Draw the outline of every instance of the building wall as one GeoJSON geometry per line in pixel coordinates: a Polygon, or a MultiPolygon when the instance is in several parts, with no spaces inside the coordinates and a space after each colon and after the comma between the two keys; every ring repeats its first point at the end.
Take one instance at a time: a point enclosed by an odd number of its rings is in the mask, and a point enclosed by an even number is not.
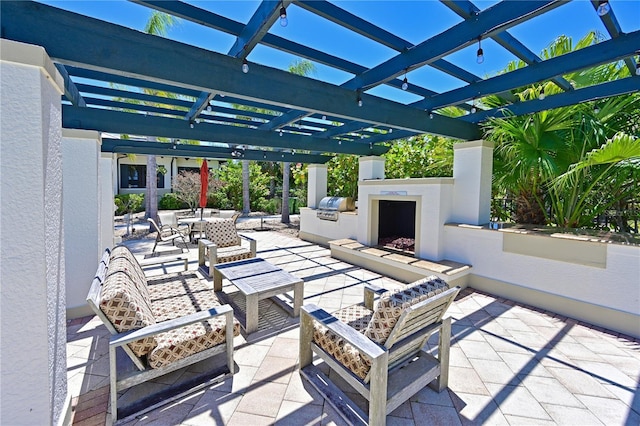
{"type": "Polygon", "coordinates": [[[65,298],[65,265],[63,211],[63,183],[61,141],[61,98],[63,82],[43,48],[0,39],[0,76],[1,80],[0,115],[0,202],[2,206],[0,217],[0,278],[1,288],[0,311],[0,359],[1,365],[0,424],[29,425],[59,424],[67,419],[70,398],[67,393],[65,298]]]}
{"type": "MultiPolygon", "coordinates": [[[[156,156],[157,166],[164,166],[167,171],[164,175],[164,188],[158,188],[158,196],[161,197],[165,194],[171,192],[171,183],[173,178],[178,174],[178,170],[183,167],[187,167],[195,169],[199,169],[200,165],[200,159],[176,157],[156,156]]],[[[129,156],[121,154],[114,154],[114,194],[145,193],[145,188],[134,188],[122,187],[120,180],[121,165],[147,165],[147,155],[141,155],[129,156]]],[[[207,159],[209,169],[215,169],[219,168],[219,162],[216,160],[207,159]]]]}

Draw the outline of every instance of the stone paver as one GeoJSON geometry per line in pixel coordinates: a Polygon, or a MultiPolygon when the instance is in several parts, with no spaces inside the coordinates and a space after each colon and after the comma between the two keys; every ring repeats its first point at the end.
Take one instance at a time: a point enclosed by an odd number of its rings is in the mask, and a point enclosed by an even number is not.
{"type": "MultiPolygon", "coordinates": [[[[473,290],[463,290],[448,312],[452,319],[452,340],[449,388],[440,394],[426,387],[387,417],[387,425],[556,424],[615,425],[640,424],[640,343],[635,339],[602,330],[574,320],[473,290]]],[[[297,372],[299,328],[297,318],[292,318],[272,301],[261,301],[259,327],[256,333],[236,337],[234,358],[237,370],[233,378],[126,421],[126,425],[322,425],[343,425],[344,421],[297,372]]],[[[389,288],[399,288],[402,283],[332,258],[328,249],[274,232],[255,232],[250,235],[258,240],[258,255],[305,280],[304,303],[315,303],[330,311],[361,301],[364,283],[370,283],[389,288]]],[[[108,412],[108,332],[96,317],[89,317],[67,321],[68,390],[75,406],[74,425],[110,424],[108,412]]],[[[159,381],[171,382],[179,377],[190,377],[209,368],[203,363],[159,381]]],[[[153,240],[127,242],[139,256],[150,251],[153,240]]],[[[189,252],[191,270],[197,269],[197,249],[189,252]]],[[[154,268],[151,275],[180,269],[176,267],[154,268]]],[[[364,407],[365,400],[354,396],[355,403],[364,407]]],[[[354,392],[345,388],[349,396],[354,392]]]]}

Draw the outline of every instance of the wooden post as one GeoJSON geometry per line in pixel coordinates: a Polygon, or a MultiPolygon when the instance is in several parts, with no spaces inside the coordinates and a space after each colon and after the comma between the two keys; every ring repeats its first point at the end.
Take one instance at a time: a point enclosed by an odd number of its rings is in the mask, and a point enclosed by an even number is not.
{"type": "Polygon", "coordinates": [[[300,313],[300,328],[299,351],[299,368],[301,369],[312,363],[313,353],[312,355],[311,344],[313,336],[313,322],[311,317],[306,310],[304,306],[300,313]]]}
{"type": "Polygon", "coordinates": [[[438,378],[437,388],[438,392],[442,392],[448,385],[449,360],[450,350],[451,320],[450,316],[442,320],[442,326],[439,333],[439,338],[438,357],[440,362],[441,372],[438,378]]]}
{"type": "Polygon", "coordinates": [[[370,382],[369,409],[369,426],[384,426],[386,422],[387,390],[388,372],[388,352],[385,352],[372,360],[372,364],[370,372],[371,381],[370,382]]]}

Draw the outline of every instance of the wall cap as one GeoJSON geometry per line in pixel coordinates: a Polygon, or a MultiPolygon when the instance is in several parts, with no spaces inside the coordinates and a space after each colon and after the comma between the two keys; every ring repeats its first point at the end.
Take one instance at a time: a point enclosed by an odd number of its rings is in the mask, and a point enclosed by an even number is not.
{"type": "Polygon", "coordinates": [[[3,61],[18,63],[24,65],[39,67],[42,71],[47,79],[49,79],[54,87],[60,94],[64,94],[64,80],[62,76],[58,71],[43,47],[14,41],[5,39],[0,39],[0,60],[3,61]]]}

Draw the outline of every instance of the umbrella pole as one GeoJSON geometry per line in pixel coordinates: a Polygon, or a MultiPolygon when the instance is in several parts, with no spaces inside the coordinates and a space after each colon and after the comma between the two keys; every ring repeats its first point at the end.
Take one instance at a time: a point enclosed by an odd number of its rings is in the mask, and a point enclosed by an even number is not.
{"type": "Polygon", "coordinates": [[[201,219],[199,220],[203,220],[203,209],[205,208],[201,207],[201,219]]]}

